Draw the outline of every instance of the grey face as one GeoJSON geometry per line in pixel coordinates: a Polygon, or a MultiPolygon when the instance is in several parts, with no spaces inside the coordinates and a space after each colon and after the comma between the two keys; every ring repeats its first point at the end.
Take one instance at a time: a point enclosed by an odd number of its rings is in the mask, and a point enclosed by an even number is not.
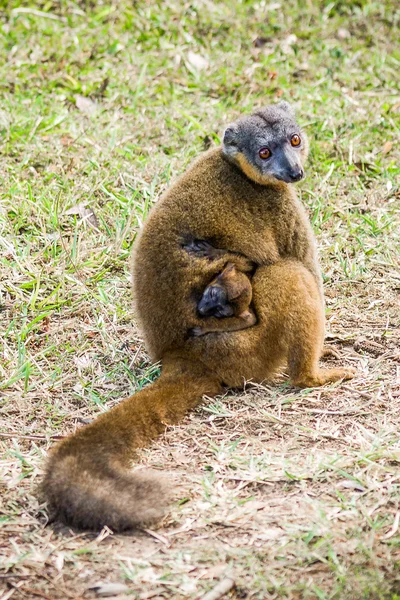
{"type": "Polygon", "coordinates": [[[209,285],[204,292],[202,297],[197,307],[200,316],[207,317],[213,316],[218,318],[225,317],[229,317],[233,315],[233,310],[228,301],[226,290],[216,285],[209,285]]]}
{"type": "Polygon", "coordinates": [[[259,110],[247,117],[242,118],[232,125],[228,127],[224,135],[223,148],[225,155],[239,164],[246,173],[242,165],[248,163],[255,172],[254,179],[258,176],[260,183],[268,183],[272,178],[288,183],[297,182],[304,177],[303,165],[307,155],[307,138],[296,122],[293,111],[288,103],[283,102],[259,110]]]}

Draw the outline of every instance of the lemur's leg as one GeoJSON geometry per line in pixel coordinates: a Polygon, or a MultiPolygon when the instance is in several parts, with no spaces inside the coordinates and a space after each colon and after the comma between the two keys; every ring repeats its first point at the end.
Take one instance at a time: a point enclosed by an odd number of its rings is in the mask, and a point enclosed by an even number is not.
{"type": "Polygon", "coordinates": [[[264,340],[272,356],[275,346],[283,350],[287,357],[290,378],[295,385],[301,387],[312,387],[339,380],[352,378],[355,373],[353,369],[345,368],[321,368],[318,363],[323,351],[324,329],[324,310],[320,300],[319,289],[314,277],[299,261],[283,260],[273,265],[258,268],[253,278],[253,299],[260,324],[264,330],[264,340]]]}

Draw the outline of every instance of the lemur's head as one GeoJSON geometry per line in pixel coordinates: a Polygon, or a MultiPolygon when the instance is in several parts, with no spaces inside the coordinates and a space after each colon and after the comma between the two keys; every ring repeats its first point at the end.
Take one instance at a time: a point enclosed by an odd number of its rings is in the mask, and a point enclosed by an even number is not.
{"type": "Polygon", "coordinates": [[[229,304],[228,295],[226,289],[219,284],[210,284],[205,290],[202,297],[197,305],[197,309],[200,316],[205,317],[214,316],[220,318],[233,316],[234,312],[233,307],[229,304]]]}
{"type": "Polygon", "coordinates": [[[308,152],[308,139],[295,120],[294,109],[286,102],[280,103],[257,110],[249,116],[243,117],[227,127],[224,134],[223,143],[223,153],[243,171],[247,177],[260,184],[266,185],[274,183],[278,180],[287,183],[299,182],[304,176],[303,168],[308,152]]]}

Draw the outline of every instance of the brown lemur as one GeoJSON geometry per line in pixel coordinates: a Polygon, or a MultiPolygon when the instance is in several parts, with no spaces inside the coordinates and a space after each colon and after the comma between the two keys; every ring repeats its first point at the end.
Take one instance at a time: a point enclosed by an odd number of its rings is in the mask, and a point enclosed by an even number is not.
{"type": "Polygon", "coordinates": [[[241,118],[226,129],[222,146],[203,153],[154,206],[135,244],[133,259],[133,287],[136,311],[148,351],[153,359],[162,361],[162,374],[156,382],[135,394],[58,444],[49,457],[42,488],[54,517],[81,528],[98,529],[105,525],[117,530],[146,525],[164,515],[168,497],[160,475],[129,471],[135,450],[146,445],[169,425],[176,423],[206,395],[214,396],[223,390],[223,386],[240,387],[246,379],[259,382],[269,379],[285,361],[292,383],[297,386],[310,387],[353,377],[353,371],[345,368],[326,369],[319,366],[324,337],[324,312],[322,287],[313,234],[304,209],[291,183],[301,180],[308,149],[307,138],[297,123],[291,106],[283,102],[241,118]],[[223,331],[206,335],[190,335],[190,330],[203,324],[196,310],[206,288],[229,263],[242,273],[252,271],[252,304],[257,320],[253,326],[236,331],[223,331]]]}

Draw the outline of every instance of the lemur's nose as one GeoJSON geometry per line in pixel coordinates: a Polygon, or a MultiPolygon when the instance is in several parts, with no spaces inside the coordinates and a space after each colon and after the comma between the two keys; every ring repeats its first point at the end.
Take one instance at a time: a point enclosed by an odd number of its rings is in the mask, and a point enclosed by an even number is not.
{"type": "Polygon", "coordinates": [[[301,169],[291,170],[289,173],[289,175],[292,181],[299,181],[303,178],[304,174],[304,173],[303,169],[299,168],[301,169]]]}

